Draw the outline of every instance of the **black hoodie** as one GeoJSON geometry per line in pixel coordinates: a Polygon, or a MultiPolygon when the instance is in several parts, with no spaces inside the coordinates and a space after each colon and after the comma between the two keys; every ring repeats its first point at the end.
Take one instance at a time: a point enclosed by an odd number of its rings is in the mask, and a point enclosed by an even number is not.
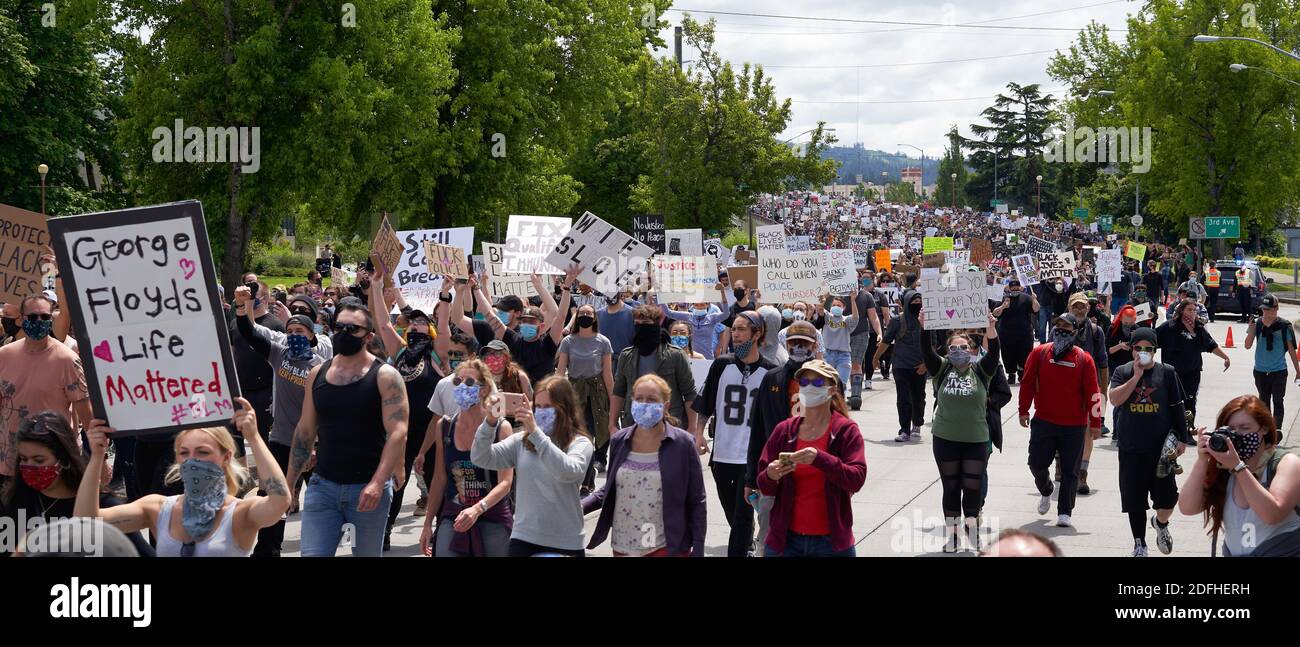
{"type": "Polygon", "coordinates": [[[917,314],[912,313],[908,306],[913,298],[919,295],[918,291],[911,289],[903,291],[900,302],[902,311],[902,316],[891,319],[889,326],[884,335],[884,342],[888,343],[893,345],[893,365],[900,368],[913,369],[923,363],[923,359],[920,342],[921,326],[917,314]]]}
{"type": "Polygon", "coordinates": [[[772,432],[779,423],[789,418],[791,414],[791,403],[790,382],[804,363],[790,358],[784,365],[767,371],[759,385],[751,412],[750,425],[751,429],[747,453],[746,483],[749,487],[757,489],[757,463],[772,432]]]}

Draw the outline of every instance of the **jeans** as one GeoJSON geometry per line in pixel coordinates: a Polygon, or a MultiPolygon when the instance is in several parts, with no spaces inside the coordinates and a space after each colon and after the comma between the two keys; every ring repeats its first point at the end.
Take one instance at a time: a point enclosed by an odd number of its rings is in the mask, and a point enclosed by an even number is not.
{"type": "Polygon", "coordinates": [[[1068,515],[1072,513],[1081,463],[1086,426],[1076,427],[1060,426],[1035,417],[1031,420],[1028,463],[1039,493],[1048,497],[1054,490],[1048,469],[1059,451],[1061,466],[1061,490],[1058,497],[1058,514],[1068,515]]]}
{"type": "Polygon", "coordinates": [[[1037,323],[1037,338],[1040,343],[1045,343],[1048,341],[1047,334],[1047,329],[1052,316],[1048,308],[1044,305],[1038,312],[1037,323]]]}
{"type": "Polygon", "coordinates": [[[375,508],[367,512],[357,511],[360,496],[367,484],[340,484],[327,480],[317,473],[312,478],[307,487],[302,508],[301,531],[301,554],[305,557],[330,557],[334,555],[343,536],[345,526],[350,526],[353,557],[380,557],[389,508],[393,494],[393,480],[389,479],[375,508]]]}
{"type": "MultiPolygon", "coordinates": [[[[486,557],[504,557],[509,555],[510,545],[510,530],[498,523],[484,520],[479,520],[475,525],[481,535],[484,552],[486,557]]],[[[454,533],[452,526],[454,520],[449,518],[437,520],[438,524],[448,524],[441,533],[436,531],[434,557],[465,557],[451,549],[454,533]]]]}
{"type": "Polygon", "coordinates": [[[784,551],[779,553],[766,546],[764,548],[764,557],[856,557],[855,547],[852,546],[843,551],[837,552],[832,549],[830,536],[818,536],[802,535],[790,532],[787,537],[787,543],[784,551]]]}
{"type": "Polygon", "coordinates": [[[926,375],[918,375],[914,368],[894,368],[893,373],[895,381],[898,414],[900,427],[900,433],[910,433],[912,429],[921,427],[924,423],[926,375]]]}
{"type": "Polygon", "coordinates": [[[827,350],[824,355],[825,361],[837,370],[841,385],[845,385],[849,384],[849,377],[851,366],[850,352],[839,350],[827,350]]]}
{"type": "Polygon", "coordinates": [[[1259,397],[1267,408],[1271,404],[1272,412],[1276,422],[1277,428],[1281,429],[1284,413],[1284,407],[1283,400],[1289,375],[1287,369],[1271,372],[1253,371],[1259,397]]]}
{"type": "Polygon", "coordinates": [[[745,465],[713,462],[711,468],[718,496],[726,519],[731,528],[728,543],[727,557],[746,557],[753,544],[754,522],[753,508],[745,499],[745,465]]]}

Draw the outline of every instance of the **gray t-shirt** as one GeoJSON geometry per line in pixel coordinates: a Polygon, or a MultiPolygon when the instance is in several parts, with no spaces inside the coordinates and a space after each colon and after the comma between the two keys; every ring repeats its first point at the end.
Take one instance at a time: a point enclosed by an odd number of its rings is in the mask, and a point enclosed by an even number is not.
{"type": "Polygon", "coordinates": [[[602,376],[603,356],[612,355],[612,348],[609,339],[599,333],[592,337],[585,337],[578,334],[570,334],[561,341],[557,352],[568,354],[568,377],[578,379],[602,376]]]}
{"type": "Polygon", "coordinates": [[[305,399],[306,381],[311,370],[333,356],[332,347],[325,336],[318,336],[311,357],[305,360],[288,359],[287,334],[254,324],[255,333],[270,343],[270,354],[267,360],[274,371],[273,392],[273,421],[269,441],[286,446],[291,445],[295,428],[300,418],[305,399]]]}
{"type": "Polygon", "coordinates": [[[454,415],[460,411],[455,401],[454,392],[453,375],[448,375],[439,381],[435,388],[434,393],[428,405],[428,409],[437,417],[454,415]]]}
{"type": "Polygon", "coordinates": [[[855,329],[858,321],[857,317],[852,315],[841,316],[838,322],[832,314],[827,313],[821,332],[826,350],[848,352],[850,348],[850,332],[855,329]]]}

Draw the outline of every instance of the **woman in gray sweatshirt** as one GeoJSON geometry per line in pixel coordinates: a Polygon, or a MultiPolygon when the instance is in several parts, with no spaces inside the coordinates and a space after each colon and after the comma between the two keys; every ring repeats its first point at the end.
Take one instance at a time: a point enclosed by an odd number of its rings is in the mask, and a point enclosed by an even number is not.
{"type": "Polygon", "coordinates": [[[512,411],[507,411],[504,397],[499,393],[489,397],[483,406],[487,409],[484,421],[477,431],[470,453],[471,461],[479,467],[496,470],[514,468],[516,491],[515,513],[508,554],[512,557],[526,557],[545,552],[580,557],[584,555],[584,524],[579,489],[585,476],[594,448],[581,420],[573,387],[566,378],[553,374],[535,386],[535,403],[524,401],[512,411]],[[521,425],[522,430],[494,443],[499,418],[510,415],[521,425]]]}

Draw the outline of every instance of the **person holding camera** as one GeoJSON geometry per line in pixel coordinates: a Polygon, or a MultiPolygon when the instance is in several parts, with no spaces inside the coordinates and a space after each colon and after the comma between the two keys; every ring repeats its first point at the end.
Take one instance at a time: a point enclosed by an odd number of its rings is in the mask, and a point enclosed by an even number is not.
{"type": "Polygon", "coordinates": [[[1188,478],[1193,487],[1185,488],[1179,496],[1179,511],[1186,515],[1204,514],[1204,524],[1210,527],[1213,556],[1217,548],[1219,533],[1223,535],[1224,556],[1300,557],[1300,458],[1277,447],[1282,437],[1265,404],[1257,396],[1245,395],[1231,400],[1219,413],[1214,434],[1207,434],[1203,428],[1197,431],[1198,458],[1188,478]]]}
{"type": "Polygon", "coordinates": [[[1149,524],[1156,529],[1158,550],[1164,554],[1171,554],[1173,545],[1168,523],[1179,496],[1174,476],[1180,471],[1176,464],[1177,459],[1193,441],[1185,419],[1184,394],[1175,369],[1154,359],[1158,336],[1151,328],[1134,329],[1129,343],[1133,360],[1116,368],[1110,379],[1110,400],[1115,403],[1115,423],[1119,438],[1119,485],[1122,509],[1128,516],[1134,542],[1132,557],[1145,557],[1149,553],[1146,541],[1146,513],[1149,498],[1156,511],[1149,524]]]}

